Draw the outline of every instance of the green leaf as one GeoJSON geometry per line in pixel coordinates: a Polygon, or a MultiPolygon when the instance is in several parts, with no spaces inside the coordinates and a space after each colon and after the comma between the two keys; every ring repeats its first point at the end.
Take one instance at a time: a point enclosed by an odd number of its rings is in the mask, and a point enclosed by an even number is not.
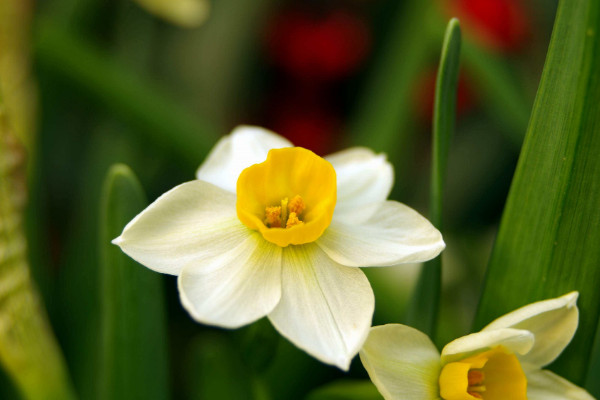
{"type": "Polygon", "coordinates": [[[191,167],[196,168],[199,162],[216,141],[219,135],[211,123],[187,112],[179,106],[177,101],[161,92],[154,84],[103,53],[82,39],[47,21],[39,24],[36,43],[36,54],[41,64],[57,75],[67,79],[69,83],[78,85],[89,96],[135,128],[143,137],[148,139],[158,148],[162,148],[172,151],[191,167]]]}
{"type": "Polygon", "coordinates": [[[306,400],[382,400],[383,398],[372,382],[367,380],[363,381],[355,381],[339,380],[321,387],[311,392],[306,398],[306,400]]]}
{"type": "Polygon", "coordinates": [[[25,152],[22,146],[11,132],[4,107],[0,100],[0,322],[0,363],[10,377],[25,399],[41,399],[55,400],[75,398],[63,357],[50,326],[38,292],[32,282],[26,249],[27,245],[23,227],[24,211],[27,196],[25,166],[25,152]]]}
{"type": "Polygon", "coordinates": [[[600,379],[597,378],[600,376],[600,321],[599,325],[596,331],[596,335],[592,349],[591,358],[585,386],[589,393],[596,398],[600,397],[600,379]]]}
{"type": "Polygon", "coordinates": [[[104,182],[100,218],[100,270],[102,326],[101,377],[99,390],[101,399],[168,399],[168,373],[165,307],[161,276],[137,263],[127,256],[116,246],[111,244],[111,240],[119,236],[124,226],[144,208],[146,201],[142,188],[137,179],[128,167],[117,164],[110,169],[104,182]]]}
{"type": "Polygon", "coordinates": [[[252,373],[244,364],[235,346],[225,335],[214,332],[209,332],[195,339],[186,352],[189,356],[185,379],[188,384],[188,393],[187,398],[194,399],[245,400],[252,400],[256,398],[266,398],[258,395],[259,387],[253,380],[252,373]]]}
{"type": "MultiPolygon", "coordinates": [[[[442,49],[436,84],[433,123],[433,146],[430,209],[430,219],[434,226],[441,230],[443,225],[442,210],[442,203],[449,144],[450,139],[453,135],[455,122],[456,100],[456,94],[460,62],[461,38],[460,26],[457,19],[452,19],[448,24],[442,49]]],[[[433,337],[439,308],[441,285],[441,257],[437,257],[424,265],[411,302],[407,310],[406,323],[433,337]]]]}
{"type": "Polygon", "coordinates": [[[485,285],[475,323],[475,328],[480,328],[498,316],[531,302],[561,295],[572,290],[579,290],[580,325],[574,340],[552,368],[561,375],[580,385],[585,382],[591,348],[600,313],[600,269],[598,263],[600,256],[600,152],[600,33],[600,2],[593,0],[561,0],[543,73],[525,140],[490,261],[485,285]]]}

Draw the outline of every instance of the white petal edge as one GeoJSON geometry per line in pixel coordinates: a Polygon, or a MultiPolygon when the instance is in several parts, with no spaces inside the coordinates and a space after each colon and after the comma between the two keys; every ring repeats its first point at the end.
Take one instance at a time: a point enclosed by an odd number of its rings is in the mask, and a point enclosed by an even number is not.
{"type": "Polygon", "coordinates": [[[441,234],[429,221],[414,210],[404,204],[393,201],[387,201],[380,204],[376,212],[367,220],[359,225],[353,225],[334,220],[321,237],[316,242],[332,259],[343,265],[356,267],[379,266],[390,266],[405,263],[413,263],[427,261],[437,256],[446,247],[441,234]]]}
{"type": "Polygon", "coordinates": [[[197,178],[211,183],[233,193],[236,192],[237,179],[242,171],[251,165],[265,161],[270,149],[294,146],[288,140],[266,129],[252,126],[239,126],[233,130],[231,134],[223,137],[219,141],[211,151],[202,165],[198,169],[196,174],[197,178]]]}
{"type": "Polygon", "coordinates": [[[296,246],[289,246],[283,249],[282,266],[282,294],[280,302],[268,316],[272,323],[280,333],[298,347],[324,363],[335,365],[346,371],[352,359],[359,351],[368,334],[374,310],[374,296],[368,280],[362,271],[337,264],[332,260],[314,244],[296,246]]]}
{"type": "Polygon", "coordinates": [[[539,370],[527,374],[527,396],[528,400],[596,400],[586,390],[551,372],[546,370],[539,370]]]}
{"type": "Polygon", "coordinates": [[[521,361],[541,368],[556,359],[570,342],[574,335],[578,326],[579,314],[576,304],[579,293],[574,291],[557,298],[536,302],[520,308],[495,320],[481,331],[488,331],[503,328],[511,328],[528,330],[535,335],[535,344],[531,351],[520,357],[521,361]]]}
{"type": "Polygon", "coordinates": [[[500,345],[518,355],[525,354],[530,351],[534,344],[534,336],[530,331],[506,328],[495,330],[475,333],[456,339],[445,346],[442,351],[441,355],[442,365],[459,360],[479,352],[487,350],[500,345]]]}
{"type": "Polygon", "coordinates": [[[386,400],[401,400],[405,399],[424,400],[430,400],[439,399],[439,386],[438,382],[441,366],[439,353],[435,346],[425,334],[413,328],[398,324],[389,324],[371,328],[369,335],[360,353],[360,358],[372,381],[386,400]]]}
{"type": "Polygon", "coordinates": [[[344,219],[351,223],[355,220],[355,212],[366,205],[385,201],[389,195],[394,182],[394,173],[392,165],[388,162],[385,154],[377,154],[368,148],[360,147],[354,147],[326,156],[325,159],[331,163],[336,171],[337,183],[337,201],[335,213],[335,217],[344,219]]]}
{"type": "Polygon", "coordinates": [[[243,242],[252,232],[238,220],[235,207],[235,195],[209,183],[201,181],[192,181],[180,185],[165,193],[127,224],[122,233],[113,243],[119,245],[126,254],[147,267],[158,272],[175,275],[179,274],[184,265],[196,260],[206,261],[227,251],[243,242]]]}
{"type": "Polygon", "coordinates": [[[237,328],[263,317],[273,310],[281,298],[281,248],[264,240],[259,233],[253,233],[241,244],[218,257],[214,257],[209,261],[198,260],[185,266],[179,276],[178,283],[181,301],[184,307],[196,321],[225,328],[237,328]]]}

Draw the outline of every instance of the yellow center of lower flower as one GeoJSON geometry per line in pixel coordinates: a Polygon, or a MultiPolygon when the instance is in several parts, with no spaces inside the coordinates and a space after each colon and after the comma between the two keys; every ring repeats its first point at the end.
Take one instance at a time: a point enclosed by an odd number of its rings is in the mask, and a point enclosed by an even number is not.
{"type": "Polygon", "coordinates": [[[440,396],[445,400],[474,400],[478,399],[489,400],[527,400],[527,381],[519,361],[515,355],[509,352],[502,345],[493,349],[464,359],[459,361],[446,364],[443,368],[439,378],[440,390],[440,396]]]}
{"type": "Polygon", "coordinates": [[[270,150],[265,162],[253,165],[242,171],[237,182],[237,201],[236,205],[238,218],[248,227],[259,231],[265,239],[282,247],[312,242],[319,238],[331,222],[336,202],[336,178],[335,171],[330,163],[312,152],[299,147],[270,150]]]}

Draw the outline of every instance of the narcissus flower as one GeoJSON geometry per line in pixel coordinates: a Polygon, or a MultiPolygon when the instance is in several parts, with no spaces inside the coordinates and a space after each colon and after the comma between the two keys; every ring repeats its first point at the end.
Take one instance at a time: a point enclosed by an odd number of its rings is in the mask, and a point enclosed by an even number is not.
{"type": "Polygon", "coordinates": [[[284,138],[259,128],[241,127],[219,141],[197,173],[197,180],[182,184],[163,195],[130,222],[114,243],[135,260],[158,272],[177,275],[181,301],[193,318],[200,322],[227,328],[236,328],[267,316],[278,331],[296,345],[321,361],[346,369],[368,335],[374,308],[373,292],[363,272],[355,267],[388,266],[431,259],[439,254],[444,247],[440,233],[423,217],[405,205],[387,199],[393,180],[392,168],[384,157],[364,148],[354,148],[322,158],[303,148],[294,147],[284,138]]]}
{"type": "Polygon", "coordinates": [[[360,357],[372,380],[386,400],[478,400],[594,400],[586,391],[555,374],[542,368],[556,359],[572,339],[578,325],[577,292],[571,292],[561,297],[530,304],[495,320],[481,331],[455,340],[445,346],[440,354],[428,337],[422,332],[407,326],[396,324],[373,327],[363,348],[360,352],[360,357]]]}

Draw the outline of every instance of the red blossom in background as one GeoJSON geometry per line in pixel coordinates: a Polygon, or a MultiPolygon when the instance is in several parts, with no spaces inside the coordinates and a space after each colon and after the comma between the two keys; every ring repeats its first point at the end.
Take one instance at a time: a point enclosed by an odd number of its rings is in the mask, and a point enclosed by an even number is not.
{"type": "Polygon", "coordinates": [[[370,40],[369,30],[362,20],[346,11],[334,10],[324,16],[317,16],[304,11],[295,10],[284,12],[277,16],[268,33],[268,50],[269,56],[273,63],[295,78],[303,80],[320,80],[327,81],[345,78],[357,68],[363,60],[368,51],[370,40]]]}
{"type": "Polygon", "coordinates": [[[350,77],[360,66],[368,54],[371,38],[368,26],[362,19],[347,10],[338,8],[324,13],[320,10],[300,9],[286,9],[275,16],[267,32],[266,39],[266,48],[268,60],[277,70],[266,104],[264,125],[290,139],[295,145],[307,148],[318,154],[323,155],[335,150],[341,132],[340,101],[340,89],[344,80],[350,77]]]}
{"type": "Polygon", "coordinates": [[[527,41],[531,32],[531,20],[527,11],[520,0],[445,0],[444,7],[450,16],[455,16],[460,19],[465,32],[485,46],[498,51],[508,52],[520,50],[527,41]]]}

